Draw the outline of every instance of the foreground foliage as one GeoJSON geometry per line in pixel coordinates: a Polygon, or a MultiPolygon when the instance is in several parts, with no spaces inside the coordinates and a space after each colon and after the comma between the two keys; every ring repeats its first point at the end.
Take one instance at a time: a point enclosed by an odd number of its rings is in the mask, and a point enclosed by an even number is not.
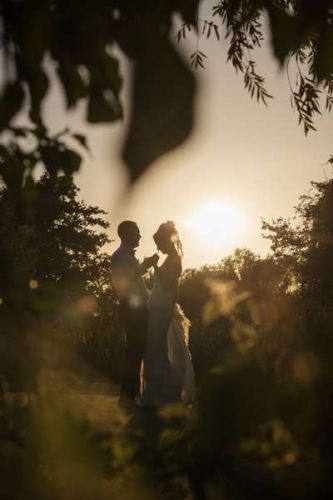
{"type": "MultiPolygon", "coordinates": [[[[34,324],[40,335],[33,338],[34,358],[25,350],[25,361],[37,367],[33,390],[13,393],[7,379],[2,379],[0,417],[0,472],[6,498],[21,498],[29,495],[35,498],[111,498],[223,498],[251,500],[263,496],[274,499],[325,499],[332,495],[331,471],[333,459],[333,444],[331,427],[333,408],[332,338],[333,316],[332,306],[333,180],[329,179],[320,183],[314,183],[312,192],[300,200],[295,220],[265,221],[264,229],[272,244],[272,254],[265,259],[244,248],[215,265],[185,272],[182,277],[179,300],[192,322],[190,342],[197,379],[197,401],[192,411],[173,404],[156,413],[137,410],[132,416],[122,413],[117,406],[117,388],[107,379],[104,361],[97,357],[87,357],[82,342],[72,342],[71,322],[52,330],[35,301],[34,324]],[[38,348],[44,338],[44,346],[42,360],[38,348]]],[[[67,299],[89,289],[97,299],[98,309],[85,309],[85,317],[98,320],[104,312],[96,284],[90,284],[89,268],[82,267],[82,288],[77,287],[78,281],[69,273],[62,282],[61,273],[51,260],[49,269],[60,276],[62,295],[67,299]]],[[[81,322],[80,330],[93,332],[96,345],[103,345],[101,329],[92,330],[89,322],[81,322]]],[[[11,335],[17,335],[17,346],[23,342],[23,323],[12,322],[11,335]]],[[[109,338],[117,334],[117,326],[111,314],[106,321],[109,338]]],[[[30,300],[19,304],[22,317],[32,316],[30,300]]],[[[110,371],[121,355],[119,350],[110,354],[106,363],[110,371]]],[[[28,252],[17,253],[15,266],[32,258],[28,252]]],[[[84,215],[98,221],[96,209],[86,208],[84,215]]],[[[1,342],[10,323],[1,317],[1,342]]],[[[68,309],[60,308],[57,313],[66,318],[68,309]]],[[[71,269],[73,256],[69,251],[67,264],[71,269]]],[[[66,181],[60,179],[58,189],[65,189],[66,181]]],[[[44,179],[41,184],[49,186],[50,179],[44,179]]],[[[98,236],[87,241],[99,243],[98,236]]],[[[100,270],[95,269],[96,276],[104,276],[100,270]]],[[[83,241],[72,239],[76,246],[83,241]]],[[[76,311],[75,301],[69,310],[76,311]]],[[[45,270],[48,264],[41,259],[45,270]]]]}

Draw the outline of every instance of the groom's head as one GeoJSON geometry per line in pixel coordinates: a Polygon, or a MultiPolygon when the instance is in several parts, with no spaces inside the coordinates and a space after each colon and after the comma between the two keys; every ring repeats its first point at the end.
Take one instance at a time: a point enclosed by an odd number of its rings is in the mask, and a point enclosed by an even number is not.
{"type": "Polygon", "coordinates": [[[121,240],[121,242],[132,248],[135,248],[139,246],[139,242],[141,238],[140,230],[138,226],[135,222],[126,220],[120,223],[118,227],[118,234],[121,240]]]}

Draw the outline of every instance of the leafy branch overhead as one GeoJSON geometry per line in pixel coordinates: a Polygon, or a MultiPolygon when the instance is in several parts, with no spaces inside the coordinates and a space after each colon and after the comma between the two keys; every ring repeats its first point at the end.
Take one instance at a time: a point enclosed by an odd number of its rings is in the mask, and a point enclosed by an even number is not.
{"type": "Polygon", "coordinates": [[[11,132],[5,144],[0,144],[0,175],[5,184],[11,192],[21,216],[25,217],[23,208],[24,200],[32,203],[35,193],[35,184],[33,172],[38,165],[42,164],[50,177],[55,179],[61,170],[65,175],[70,176],[78,171],[81,165],[82,157],[82,152],[90,152],[85,136],[78,134],[73,134],[67,129],[51,136],[45,128],[36,129],[20,127],[12,127],[11,132]]]}
{"type": "MultiPolygon", "coordinates": [[[[225,39],[228,43],[227,62],[231,63],[237,72],[243,75],[244,86],[251,96],[264,103],[273,96],[266,90],[264,77],[257,74],[254,51],[260,49],[264,37],[263,26],[263,14],[268,14],[270,33],[275,57],[282,67],[287,60],[287,73],[290,86],[291,105],[298,115],[298,123],[303,125],[305,134],[315,129],[314,116],[321,113],[320,102],[322,95],[325,100],[325,108],[329,113],[333,106],[333,57],[331,49],[333,42],[333,2],[329,0],[316,5],[306,1],[280,0],[253,1],[249,0],[220,0],[212,7],[212,19],[219,19],[219,24],[197,17],[197,47],[190,59],[191,65],[196,69],[204,69],[204,56],[200,44],[205,37],[209,38],[213,31],[219,41],[221,37],[220,30],[225,30],[225,39]],[[293,61],[296,71],[294,86],[292,85],[288,68],[293,61]]],[[[184,23],[177,35],[178,43],[186,38],[186,31],[191,31],[191,27],[184,23]]]]}
{"type": "MultiPolygon", "coordinates": [[[[125,113],[131,117],[123,152],[131,180],[137,179],[154,160],[184,142],[191,132],[193,124],[193,106],[197,83],[188,63],[183,61],[171,39],[176,13],[181,19],[181,26],[175,38],[182,43],[191,31],[198,39],[189,63],[196,69],[203,69],[207,62],[204,41],[213,37],[227,45],[227,60],[243,78],[245,87],[252,97],[265,103],[271,96],[265,86],[265,79],[256,71],[256,56],[265,36],[272,42],[272,57],[284,67],[288,65],[292,104],[306,133],[315,127],[314,116],[320,112],[321,97],[324,97],[326,110],[331,111],[333,104],[333,0],[314,2],[303,0],[216,0],[207,19],[200,18],[200,0],[145,0],[141,2],[126,0],[83,2],[76,0],[20,0],[0,0],[1,31],[0,36],[3,58],[3,86],[0,98],[0,131],[8,130],[13,126],[15,117],[28,109],[30,119],[37,131],[43,129],[43,107],[51,85],[47,61],[53,62],[64,96],[65,105],[68,110],[74,109],[82,100],[85,104],[86,120],[91,123],[111,123],[122,119],[125,113]],[[116,47],[133,63],[133,98],[128,110],[121,98],[124,80],[116,47]],[[263,15],[268,19],[267,36],[263,29],[263,15]]],[[[79,167],[79,161],[73,158],[72,170],[79,167]]],[[[82,137],[78,141],[85,147],[82,137]]],[[[61,168],[58,161],[55,170],[61,168]]]]}

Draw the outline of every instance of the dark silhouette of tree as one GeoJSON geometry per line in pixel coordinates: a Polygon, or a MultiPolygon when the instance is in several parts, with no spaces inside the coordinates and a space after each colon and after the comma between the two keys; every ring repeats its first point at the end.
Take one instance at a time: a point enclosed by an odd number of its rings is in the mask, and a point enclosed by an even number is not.
{"type": "Polygon", "coordinates": [[[84,150],[90,152],[85,137],[79,134],[72,134],[66,129],[51,136],[44,127],[36,128],[11,127],[11,136],[5,138],[4,143],[0,145],[0,169],[3,182],[10,191],[16,214],[23,223],[29,216],[35,195],[35,190],[33,172],[36,166],[42,165],[51,177],[56,178],[60,172],[70,176],[78,170],[81,163],[81,156],[72,146],[73,142],[84,150]]]}
{"type": "MultiPolygon", "coordinates": [[[[12,347],[1,351],[5,358],[11,360],[10,352],[21,356],[25,351],[24,364],[33,366],[36,362],[35,357],[29,358],[26,345],[26,339],[34,331],[36,352],[41,341],[37,333],[43,329],[47,332],[55,331],[59,340],[75,336],[78,343],[83,342],[85,330],[91,334],[105,320],[104,316],[112,314],[113,300],[113,293],[111,289],[108,254],[103,250],[106,243],[110,241],[106,231],[110,225],[104,220],[105,212],[97,207],[88,206],[77,198],[78,189],[69,176],[52,177],[46,173],[35,185],[31,186],[24,199],[26,205],[24,222],[17,214],[16,205],[10,190],[2,188],[0,195],[0,250],[1,258],[0,273],[1,319],[1,334],[3,343],[6,338],[12,347]]],[[[15,362],[11,370],[15,372],[15,362]]]]}
{"type": "MultiPolygon", "coordinates": [[[[271,222],[265,222],[263,226],[267,237],[271,240],[272,248],[276,259],[286,263],[289,274],[293,277],[294,291],[298,301],[303,323],[302,333],[304,348],[308,353],[303,370],[314,378],[315,398],[317,424],[316,433],[316,441],[321,459],[326,461],[328,468],[333,465],[333,435],[330,423],[333,417],[333,373],[332,366],[333,344],[332,339],[333,317],[333,266],[332,262],[333,248],[333,220],[332,216],[333,202],[333,180],[331,176],[322,182],[313,182],[311,192],[301,197],[300,202],[296,208],[296,220],[279,219],[271,222]]],[[[331,488],[331,484],[326,484],[327,489],[331,488]]],[[[332,157],[328,162],[332,165],[332,157]]]]}
{"type": "Polygon", "coordinates": [[[278,345],[271,337],[277,325],[281,321],[281,317],[290,313],[287,303],[290,299],[288,293],[289,282],[286,275],[285,268],[271,257],[262,258],[248,249],[236,249],[235,253],[223,259],[217,264],[196,269],[190,269],[183,272],[179,293],[179,301],[192,323],[190,337],[192,354],[196,367],[196,372],[199,379],[220,364],[230,349],[230,344],[235,343],[246,350],[248,345],[256,344],[258,340],[258,331],[264,332],[261,348],[267,358],[271,358],[276,355],[281,347],[282,337],[286,347],[288,343],[287,333],[280,333],[281,337],[278,345]]]}
{"type": "MultiPolygon", "coordinates": [[[[309,194],[302,196],[300,202],[296,208],[296,215],[292,220],[280,218],[272,222],[264,221],[262,230],[266,231],[265,237],[270,239],[273,252],[276,260],[282,262],[288,270],[293,284],[298,290],[301,297],[305,304],[307,315],[311,315],[315,318],[329,319],[331,317],[333,300],[333,265],[332,261],[333,241],[333,218],[332,214],[333,202],[333,182],[331,177],[322,182],[312,182],[312,188],[309,194]]],[[[332,158],[328,162],[333,165],[332,158]]]]}
{"type": "MultiPolygon", "coordinates": [[[[197,334],[204,330],[200,348],[193,351],[194,357],[205,349],[204,359],[197,358],[205,369],[199,371],[198,396],[195,430],[190,429],[187,440],[192,451],[187,456],[188,464],[194,464],[205,492],[208,484],[219,495],[234,498],[255,499],[263,495],[277,499],[320,499],[331,495],[333,491],[330,472],[333,462],[333,439],[331,424],[333,415],[332,326],[332,288],[333,284],[332,263],[332,177],[322,182],[313,183],[311,193],[302,197],[293,220],[280,219],[262,224],[267,236],[271,239],[273,254],[264,260],[247,250],[238,251],[214,267],[198,270],[207,278],[213,275],[209,312],[213,321],[204,325],[192,324],[192,342],[198,342],[197,334]],[[225,272],[218,276],[216,266],[225,272]],[[209,343],[213,343],[213,349],[206,348],[209,343]]],[[[195,271],[185,273],[184,280],[194,281],[195,271]]],[[[191,303],[190,286],[184,287],[185,297],[191,303]]]]}
{"type": "MultiPolygon", "coordinates": [[[[103,217],[107,213],[96,207],[92,207],[77,199],[78,190],[71,177],[63,176],[54,178],[46,174],[31,189],[29,195],[33,198],[29,206],[29,219],[22,223],[17,217],[11,192],[4,188],[1,192],[1,243],[4,259],[2,263],[13,261],[13,265],[3,265],[2,275],[19,276],[22,284],[27,285],[30,280],[37,280],[40,291],[50,283],[66,301],[85,292],[101,293],[109,283],[104,270],[108,258],[107,254],[102,252],[104,245],[110,241],[105,231],[110,226],[103,217]],[[23,262],[28,260],[31,264],[24,266],[30,271],[22,272],[21,254],[23,254],[23,262]],[[29,248],[32,255],[28,258],[26,253],[29,248]],[[25,238],[20,238],[21,233],[26,234],[25,238]]],[[[5,303],[5,290],[2,291],[5,303]]]]}

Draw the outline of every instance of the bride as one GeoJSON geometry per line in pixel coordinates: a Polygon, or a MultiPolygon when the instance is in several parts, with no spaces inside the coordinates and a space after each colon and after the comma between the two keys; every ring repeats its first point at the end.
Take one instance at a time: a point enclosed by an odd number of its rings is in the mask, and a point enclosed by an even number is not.
{"type": "Polygon", "coordinates": [[[192,403],[194,394],[194,375],[191,357],[187,346],[190,323],[177,303],[178,282],[182,269],[182,249],[177,230],[173,222],[169,221],[160,225],[153,237],[159,251],[166,255],[166,259],[160,267],[155,266],[154,284],[149,304],[148,333],[144,362],[142,404],[146,407],[158,407],[168,403],[177,402],[192,403]]]}

